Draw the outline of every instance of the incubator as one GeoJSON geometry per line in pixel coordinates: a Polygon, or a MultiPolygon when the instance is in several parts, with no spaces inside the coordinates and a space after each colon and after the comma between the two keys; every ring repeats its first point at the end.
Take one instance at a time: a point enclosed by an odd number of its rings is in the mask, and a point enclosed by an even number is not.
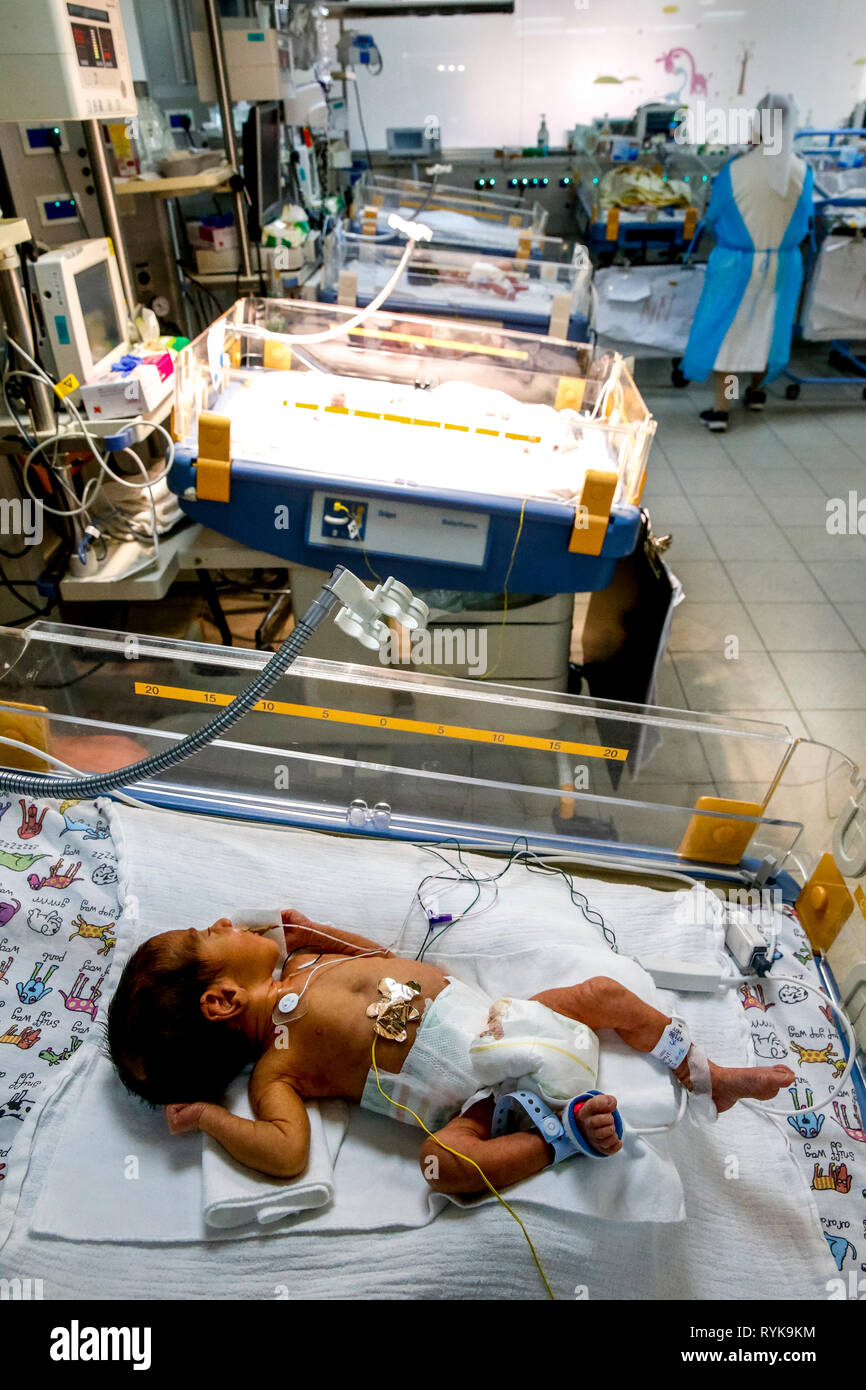
{"type": "Polygon", "coordinates": [[[610,259],[618,249],[626,253],[632,264],[639,255],[645,260],[650,246],[671,252],[689,243],[697,226],[699,209],[703,208],[709,181],[703,182],[704,164],[678,148],[672,153],[661,156],[647,151],[637,160],[625,164],[602,161],[592,154],[577,155],[572,163],[578,221],[592,254],[610,259]]]}
{"type": "Polygon", "coordinates": [[[501,195],[485,192],[483,196],[469,190],[435,183],[398,179],[368,172],[363,175],[356,188],[352,223],[354,231],[369,236],[394,239],[387,226],[387,218],[392,212],[406,218],[419,217],[433,230],[436,244],[526,258],[531,256],[551,260],[561,259],[563,241],[543,235],[549,213],[536,201],[529,206],[517,195],[501,195]]]}
{"type": "Polygon", "coordinates": [[[177,362],[174,431],[178,443],[169,481],[187,515],[218,531],[301,565],[322,569],[342,560],[370,574],[384,569],[410,585],[499,593],[507,580],[510,593],[574,593],[606,587],[620,557],[633,553],[642,523],[639,502],[655,425],[620,355],[528,334],[379,312],[351,327],[357,316],[343,309],[295,301],[240,300],[185,351],[177,362]]]}
{"type": "MultiPolygon", "coordinates": [[[[835,909],[859,891],[855,882],[866,866],[866,837],[859,805],[864,784],[850,760],[828,747],[796,738],[783,726],[407,672],[306,659],[302,655],[231,732],[165,773],[135,786],[135,796],[157,805],[213,815],[418,841],[454,837],[467,846],[509,847],[520,836],[532,847],[643,873],[661,868],[764,887],[778,883],[789,901],[810,883],[797,908],[814,944],[826,944],[847,918],[835,909]],[[827,863],[830,846],[841,872],[827,863]]],[[[42,753],[81,771],[114,769],[170,748],[243,692],[271,654],[38,621],[24,632],[0,629],[0,756],[7,766],[49,772],[42,753]]]]}
{"type": "MultiPolygon", "coordinates": [[[[388,307],[395,311],[489,320],[511,329],[544,333],[578,342],[587,342],[591,318],[592,266],[586,248],[577,243],[570,263],[473,254],[439,246],[435,243],[418,250],[388,298],[388,307]]],[[[388,283],[400,259],[402,247],[391,243],[365,240],[340,225],[326,238],[319,300],[333,303],[366,305],[388,283]]]]}

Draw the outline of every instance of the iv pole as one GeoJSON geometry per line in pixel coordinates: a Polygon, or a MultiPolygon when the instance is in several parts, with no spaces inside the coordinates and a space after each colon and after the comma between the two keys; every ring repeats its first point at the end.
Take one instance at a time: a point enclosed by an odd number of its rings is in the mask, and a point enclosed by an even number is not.
{"type": "MultiPolygon", "coordinates": [[[[226,158],[234,170],[239,170],[234,128],[233,111],[226,58],[217,0],[204,0],[204,10],[210,44],[214,78],[220,112],[226,158]]],[[[250,277],[252,273],[244,194],[243,187],[239,184],[233,188],[234,217],[238,238],[240,269],[243,276],[250,277]]]]}
{"type": "Polygon", "coordinates": [[[137,295],[133,282],[127,247],[121,222],[113,180],[106,155],[100,122],[92,119],[82,121],[86,146],[101,215],[106,235],[110,237],[113,245],[120,280],[130,317],[134,317],[137,304],[137,295]]]}

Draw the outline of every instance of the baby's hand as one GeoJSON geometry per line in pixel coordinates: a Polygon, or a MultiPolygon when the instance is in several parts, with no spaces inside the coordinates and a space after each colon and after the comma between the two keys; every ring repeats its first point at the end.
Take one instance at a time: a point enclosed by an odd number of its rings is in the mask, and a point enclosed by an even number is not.
{"type": "Polygon", "coordinates": [[[298,949],[311,946],[315,949],[321,949],[321,939],[315,931],[316,924],[301,912],[295,909],[286,909],[281,912],[286,948],[289,954],[298,949]]]}
{"type": "Polygon", "coordinates": [[[296,909],[286,909],[281,912],[281,917],[282,923],[286,928],[293,927],[310,928],[315,925],[312,920],[296,909]]]}
{"type": "Polygon", "coordinates": [[[198,1131],[200,1119],[207,1103],[203,1102],[195,1103],[175,1103],[167,1105],[164,1108],[167,1123],[172,1134],[179,1134],[198,1131]]]}

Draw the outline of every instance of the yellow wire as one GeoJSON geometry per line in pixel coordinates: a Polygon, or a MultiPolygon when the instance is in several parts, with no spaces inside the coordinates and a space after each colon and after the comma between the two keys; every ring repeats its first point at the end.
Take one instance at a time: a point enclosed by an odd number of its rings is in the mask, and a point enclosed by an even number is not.
{"type": "MultiPolygon", "coordinates": [[[[381,578],[373,568],[369,559],[367,550],[359,533],[358,542],[362,551],[363,557],[368,569],[376,581],[381,584],[383,582],[381,578]]],[[[350,516],[352,515],[348,507],[337,499],[334,503],[334,510],[338,511],[343,510],[350,516]]]]}
{"type": "Polygon", "coordinates": [[[475,1168],[486,1186],[518,1225],[530,1249],[536,1266],[549,1298],[555,1301],[555,1296],[544,1271],[534,1245],[520,1217],[489,1180],[477,1162],[445,1144],[430,1130],[413,1109],[396,1101],[384,1091],[380,1083],[379,1070],[376,1061],[376,1035],[374,1032],[372,1046],[372,1064],[379,1092],[390,1104],[410,1114],[417,1122],[430,1138],[446,1151],[475,1168]]]}
{"type": "Polygon", "coordinates": [[[508,604],[508,584],[515,559],[523,528],[525,509],[529,498],[525,496],[522,502],[517,531],[511,553],[503,585],[503,614],[500,626],[500,634],[497,661],[493,668],[487,672],[488,676],[495,673],[501,663],[505,628],[507,620],[508,604]]]}

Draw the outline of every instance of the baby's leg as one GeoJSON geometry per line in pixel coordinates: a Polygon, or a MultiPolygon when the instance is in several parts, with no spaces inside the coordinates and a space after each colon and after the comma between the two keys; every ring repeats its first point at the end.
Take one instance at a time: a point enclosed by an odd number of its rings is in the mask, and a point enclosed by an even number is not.
{"type": "MultiPolygon", "coordinates": [[[[578,985],[542,991],[533,998],[555,1011],[585,1024],[594,1031],[606,1028],[615,1030],[623,1040],[638,1051],[651,1052],[671,1019],[645,1002],[618,982],[608,977],[595,977],[578,985]]],[[[792,1085],[794,1073],[786,1066],[727,1068],[709,1062],[712,1096],[717,1109],[721,1112],[729,1109],[742,1098],[771,1099],[783,1088],[792,1085]]],[[[683,1084],[689,1084],[689,1061],[688,1055],[674,1072],[683,1084]]]]}
{"type": "MultiPolygon", "coordinates": [[[[491,1139],[490,1134],[495,1102],[490,1098],[479,1102],[462,1115],[456,1117],[423,1144],[419,1158],[422,1173],[435,1191],[451,1194],[469,1194],[484,1191],[487,1187],[478,1169],[496,1189],[502,1189],[543,1170],[551,1161],[554,1151],[537,1131],[519,1131],[491,1139]]],[[[584,1137],[603,1153],[616,1153],[621,1146],[613,1122],[614,1098],[607,1096],[596,1096],[587,1101],[579,1111],[579,1124],[584,1137]]]]}

